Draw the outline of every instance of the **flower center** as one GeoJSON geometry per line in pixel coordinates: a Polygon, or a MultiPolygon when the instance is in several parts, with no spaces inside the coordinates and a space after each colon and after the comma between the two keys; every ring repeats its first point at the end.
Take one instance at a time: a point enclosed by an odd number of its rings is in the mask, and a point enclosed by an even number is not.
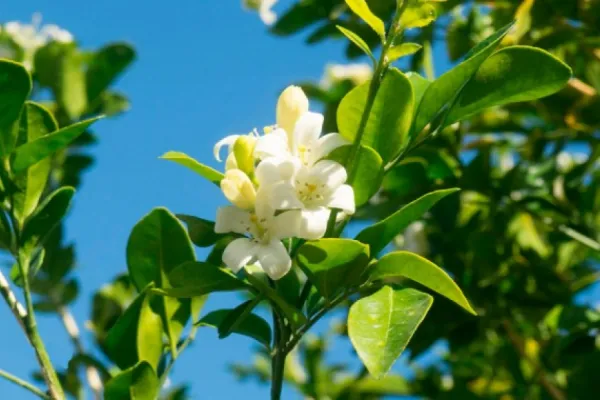
{"type": "Polygon", "coordinates": [[[296,179],[296,187],[298,198],[306,205],[311,205],[314,203],[318,203],[324,200],[323,190],[325,187],[325,185],[318,182],[302,182],[296,179]]]}
{"type": "Polygon", "coordinates": [[[267,222],[265,218],[260,219],[256,214],[252,213],[250,216],[250,221],[251,225],[249,228],[249,232],[253,235],[253,240],[259,243],[267,243],[270,241],[270,237],[269,230],[267,226],[265,226],[267,222]]]}
{"type": "Polygon", "coordinates": [[[304,165],[308,165],[309,163],[310,158],[311,154],[311,148],[307,147],[308,146],[301,145],[298,149],[298,156],[304,165]]]}

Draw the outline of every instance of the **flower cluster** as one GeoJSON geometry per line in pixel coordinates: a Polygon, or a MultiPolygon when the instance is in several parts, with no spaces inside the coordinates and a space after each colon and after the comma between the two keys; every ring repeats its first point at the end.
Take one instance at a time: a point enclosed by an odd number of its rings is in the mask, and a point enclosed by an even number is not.
{"type": "MultiPolygon", "coordinates": [[[[14,44],[18,46],[22,52],[22,61],[26,68],[31,71],[33,68],[33,61],[36,51],[48,43],[53,41],[63,43],[70,43],[74,40],[72,34],[54,24],[49,24],[41,26],[41,14],[34,14],[31,24],[24,24],[17,21],[13,21],[6,23],[1,31],[7,35],[14,44]]],[[[8,52],[8,49],[3,48],[3,52],[8,52]]]]}
{"type": "Polygon", "coordinates": [[[277,19],[277,15],[275,13],[272,9],[279,0],[242,0],[243,7],[247,9],[257,11],[261,19],[265,25],[270,25],[274,24],[277,19]]]}
{"type": "Polygon", "coordinates": [[[337,133],[331,133],[321,136],[323,115],[309,111],[308,99],[300,88],[292,86],[286,89],[279,98],[276,115],[277,124],[264,129],[264,134],[260,136],[256,130],[247,135],[231,135],[218,142],[213,150],[218,161],[222,147],[228,147],[228,155],[225,162],[225,175],[221,182],[221,189],[232,205],[220,208],[217,213],[215,229],[217,233],[237,233],[245,236],[234,240],[228,245],[223,254],[223,263],[235,272],[252,263],[258,265],[273,279],[280,279],[290,270],[292,262],[282,240],[295,238],[309,240],[319,239],[324,236],[332,209],[342,210],[340,215],[355,213],[354,190],[346,183],[347,173],[343,165],[325,158],[335,149],[349,143],[337,133]]]}

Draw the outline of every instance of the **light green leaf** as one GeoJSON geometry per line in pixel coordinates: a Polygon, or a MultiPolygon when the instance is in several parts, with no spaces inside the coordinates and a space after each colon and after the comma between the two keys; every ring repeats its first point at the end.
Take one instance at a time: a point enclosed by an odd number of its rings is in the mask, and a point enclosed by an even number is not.
{"type": "Polygon", "coordinates": [[[560,90],[568,82],[572,75],[571,69],[561,61],[546,51],[532,47],[520,46],[512,46],[501,50],[492,55],[482,64],[473,77],[464,87],[458,100],[452,108],[446,122],[449,125],[491,107],[512,103],[529,101],[548,96],[560,90]]]}
{"type": "Polygon", "coordinates": [[[345,0],[348,6],[351,10],[368,24],[380,37],[383,41],[385,38],[385,27],[383,21],[374,14],[372,12],[369,8],[365,0],[345,0]]]}
{"type": "Polygon", "coordinates": [[[404,277],[412,280],[449,299],[457,304],[473,315],[477,315],[475,311],[471,306],[459,287],[446,272],[428,260],[416,254],[404,251],[398,251],[386,255],[379,260],[374,265],[369,271],[369,279],[374,281],[383,280],[387,278],[404,277]]]}
{"type": "Polygon", "coordinates": [[[435,80],[427,89],[419,106],[411,131],[411,138],[416,136],[419,133],[447,106],[457,97],[464,86],[473,76],[486,59],[490,57],[512,26],[512,24],[509,24],[492,35],[472,49],[470,53],[464,61],[435,80]]]}
{"type": "Polygon", "coordinates": [[[202,296],[213,292],[224,291],[233,291],[245,289],[250,289],[249,285],[232,274],[229,270],[206,263],[200,262],[187,262],[180,265],[169,274],[169,278],[172,288],[163,289],[155,292],[168,296],[180,298],[189,298],[202,296]]]}
{"type": "Polygon", "coordinates": [[[414,111],[415,115],[420,105],[422,99],[427,89],[431,85],[431,81],[414,72],[407,72],[406,76],[409,80],[412,86],[415,97],[415,103],[414,111]]]}
{"type": "Polygon", "coordinates": [[[402,376],[393,374],[389,374],[380,379],[374,379],[373,377],[367,376],[358,381],[353,382],[348,389],[350,392],[365,395],[399,396],[409,396],[414,393],[410,381],[402,376]]]}
{"type": "MultiPolygon", "coordinates": [[[[194,250],[185,229],[180,221],[165,208],[156,208],[140,220],[133,229],[130,235],[127,246],[127,266],[132,281],[139,291],[143,290],[149,283],[154,283],[157,288],[166,289],[172,287],[167,277],[178,266],[186,262],[191,262],[195,260],[194,250]]],[[[190,300],[161,297],[160,306],[160,312],[170,344],[174,348],[191,314],[191,307],[190,300]]]]}
{"type": "Polygon", "coordinates": [[[336,24],[336,28],[347,38],[358,47],[366,54],[370,57],[374,64],[376,62],[375,58],[371,50],[366,42],[358,35],[350,30],[336,24]]]}
{"type": "Polygon", "coordinates": [[[160,386],[159,380],[153,368],[149,363],[142,361],[134,366],[121,372],[116,375],[106,383],[104,398],[107,400],[155,400],[159,394],[160,386]]]}
{"type": "Polygon", "coordinates": [[[265,282],[266,277],[263,273],[253,269],[251,266],[246,267],[248,281],[276,306],[294,328],[295,329],[299,329],[303,324],[307,322],[306,318],[302,312],[292,305],[290,304],[265,282]]]}
{"type": "Polygon", "coordinates": [[[12,167],[14,172],[19,172],[26,169],[58,151],[66,147],[75,139],[84,132],[87,128],[102,117],[96,117],[63,128],[53,133],[49,134],[27,143],[15,149],[12,161],[12,167]]]}
{"type": "MultiPolygon", "coordinates": [[[[25,218],[31,214],[35,209],[46,186],[50,172],[51,164],[51,159],[45,159],[16,175],[13,180],[17,188],[18,188],[13,197],[13,212],[17,220],[22,224],[25,218]]],[[[21,115],[19,134],[16,145],[20,145],[35,140],[52,132],[58,129],[56,121],[50,112],[42,106],[32,102],[26,102],[21,115]]]]}
{"type": "Polygon", "coordinates": [[[418,2],[410,5],[405,9],[400,19],[400,26],[405,29],[414,28],[419,28],[427,26],[435,20],[437,16],[437,14],[435,6],[429,3],[418,2]]]}
{"type": "Polygon", "coordinates": [[[208,247],[213,245],[220,239],[227,235],[215,233],[214,228],[215,224],[211,221],[205,220],[204,219],[188,215],[181,214],[177,214],[177,217],[187,225],[188,234],[191,240],[196,246],[203,247],[208,247]]]}
{"type": "Polygon", "coordinates": [[[436,204],[440,200],[449,195],[458,191],[458,188],[450,189],[440,190],[429,193],[406,205],[392,215],[381,221],[370,226],[359,233],[355,239],[370,246],[371,256],[376,256],[389,243],[409,225],[423,216],[423,214],[436,204]]]}
{"type": "Polygon", "coordinates": [[[170,160],[186,167],[190,169],[201,176],[210,181],[218,186],[220,185],[220,181],[223,179],[224,175],[220,172],[200,163],[196,160],[185,154],[180,152],[170,151],[159,157],[162,159],[170,160]]]}
{"type": "Polygon", "coordinates": [[[317,287],[324,298],[331,299],[341,290],[350,288],[360,283],[360,279],[369,264],[369,247],[359,242],[348,239],[321,239],[305,243],[298,251],[296,259],[299,265],[307,275],[309,280],[317,287]]]}
{"type": "Polygon", "coordinates": [[[144,289],[119,318],[109,331],[104,344],[105,351],[114,363],[122,369],[132,367],[140,361],[146,361],[156,369],[163,351],[163,343],[162,339],[163,333],[161,318],[157,309],[156,301],[154,301],[148,289],[144,289]]]}
{"type": "MultiPolygon", "coordinates": [[[[413,114],[414,96],[410,82],[402,72],[395,68],[391,68],[386,74],[374,100],[364,132],[361,143],[362,145],[369,146],[376,150],[385,162],[393,159],[405,145],[413,114]]],[[[363,113],[368,100],[370,81],[353,89],[343,98],[337,112],[337,121],[340,134],[353,143],[358,133],[363,113]]]]}
{"type": "Polygon", "coordinates": [[[23,105],[31,90],[32,84],[30,75],[22,65],[8,60],[0,60],[0,158],[9,154],[14,148],[18,134],[18,128],[17,124],[23,105]]]}
{"type": "Polygon", "coordinates": [[[361,298],[350,307],[348,318],[348,334],[353,345],[363,363],[373,377],[377,379],[382,378],[405,349],[415,331],[423,320],[433,302],[433,298],[427,294],[410,288],[396,289],[385,286],[377,292],[367,297],[361,298]]]}
{"type": "Polygon", "coordinates": [[[387,54],[388,59],[390,63],[391,63],[401,58],[406,56],[411,55],[419,51],[423,46],[415,43],[401,43],[400,45],[394,46],[390,48],[387,54]]]}
{"type": "Polygon", "coordinates": [[[60,222],[66,214],[70,206],[72,198],[76,190],[71,187],[63,187],[51,193],[29,218],[25,222],[21,239],[21,243],[23,247],[34,247],[42,243],[44,239],[60,222]]]}
{"type": "MultiPolygon", "coordinates": [[[[367,203],[370,198],[379,190],[384,174],[383,161],[377,152],[373,149],[369,147],[361,145],[359,149],[359,153],[357,157],[358,165],[356,168],[356,174],[352,186],[354,191],[355,203],[357,207],[367,203]]],[[[352,146],[348,145],[337,148],[333,152],[329,154],[327,158],[343,165],[346,163],[350,150],[352,146]]]]}
{"type": "MultiPolygon", "coordinates": [[[[255,339],[269,350],[271,342],[271,329],[268,323],[262,318],[254,314],[249,313],[225,335],[218,334],[220,338],[228,337],[229,333],[234,333],[246,336],[255,339]]],[[[240,310],[236,309],[224,309],[211,312],[198,321],[195,325],[200,326],[204,326],[216,328],[221,332],[228,319],[239,315],[240,310]]],[[[248,303],[246,301],[242,306],[248,303]]]]}

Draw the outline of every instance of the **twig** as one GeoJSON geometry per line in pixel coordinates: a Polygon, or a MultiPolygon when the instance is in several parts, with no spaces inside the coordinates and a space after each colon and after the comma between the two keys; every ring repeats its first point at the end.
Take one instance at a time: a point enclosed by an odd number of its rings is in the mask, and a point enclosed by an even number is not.
{"type": "Polygon", "coordinates": [[[0,370],[0,377],[4,378],[9,381],[33,393],[42,399],[46,399],[50,400],[52,398],[45,393],[40,389],[36,387],[32,384],[17,377],[1,369],[0,370]]]}
{"type": "Polygon", "coordinates": [[[505,319],[503,323],[511,343],[520,356],[532,365],[539,372],[537,379],[553,400],[567,400],[566,396],[548,377],[547,373],[543,370],[542,365],[529,357],[526,353],[523,341],[515,331],[512,326],[509,320],[505,319]]]}
{"type": "Polygon", "coordinates": [[[27,317],[27,313],[25,309],[21,303],[17,299],[8,282],[2,272],[0,270],[0,292],[4,298],[10,309],[19,323],[24,332],[27,334],[27,330],[26,328],[25,321],[27,317]]]}
{"type": "Polygon", "coordinates": [[[572,78],[568,83],[569,86],[582,94],[586,96],[592,97],[596,95],[597,95],[597,91],[591,86],[576,78],[572,78]]]}

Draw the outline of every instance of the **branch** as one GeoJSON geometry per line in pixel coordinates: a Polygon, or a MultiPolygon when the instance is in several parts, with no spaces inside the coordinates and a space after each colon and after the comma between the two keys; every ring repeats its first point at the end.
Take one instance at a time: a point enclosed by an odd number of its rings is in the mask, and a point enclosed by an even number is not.
{"type": "Polygon", "coordinates": [[[17,320],[19,324],[25,333],[28,339],[27,329],[25,323],[27,316],[27,312],[24,307],[17,299],[8,282],[2,272],[0,270],[0,292],[17,320]]]}
{"type": "Polygon", "coordinates": [[[33,393],[39,397],[43,399],[52,399],[40,389],[36,387],[32,384],[21,379],[1,369],[0,370],[0,377],[4,378],[9,381],[33,393]]]}
{"type": "Polygon", "coordinates": [[[515,331],[512,326],[509,320],[505,319],[503,323],[511,343],[520,356],[532,365],[539,371],[538,378],[539,383],[541,384],[553,400],[567,400],[566,396],[552,381],[544,370],[542,364],[531,359],[526,353],[523,341],[515,331]]]}

